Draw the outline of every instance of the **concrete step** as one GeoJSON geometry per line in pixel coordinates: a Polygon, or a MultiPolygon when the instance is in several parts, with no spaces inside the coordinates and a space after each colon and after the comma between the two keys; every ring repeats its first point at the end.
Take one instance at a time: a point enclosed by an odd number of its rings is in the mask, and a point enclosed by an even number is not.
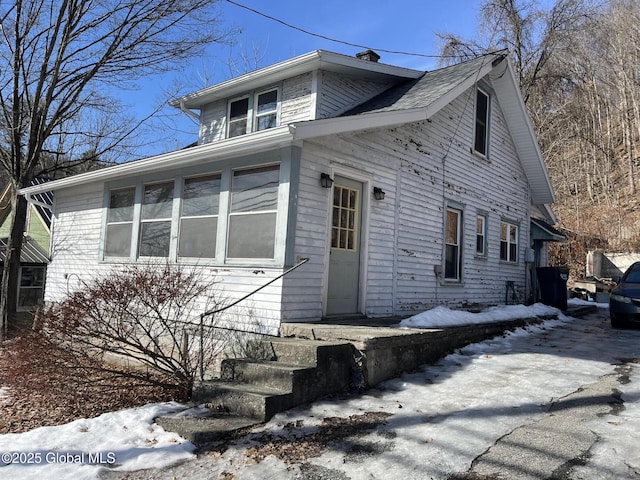
{"type": "Polygon", "coordinates": [[[222,412],[226,412],[241,416],[253,418],[262,422],[268,421],[275,414],[294,407],[293,392],[249,384],[239,384],[221,381],[211,381],[200,383],[194,387],[192,398],[193,402],[210,404],[213,409],[222,412]]]}
{"type": "Polygon", "coordinates": [[[222,362],[221,375],[221,380],[228,382],[253,384],[288,392],[293,392],[296,387],[300,388],[305,386],[309,380],[315,379],[316,367],[294,365],[275,361],[263,360],[241,359],[227,359],[222,362]]]}
{"type": "Polygon", "coordinates": [[[192,443],[199,446],[212,442],[233,438],[246,432],[253,426],[261,422],[253,418],[245,417],[224,412],[219,412],[213,409],[200,406],[188,409],[178,413],[157,417],[154,421],[167,431],[175,432],[192,443]]]}
{"type": "Polygon", "coordinates": [[[248,342],[247,353],[248,358],[275,361],[302,366],[318,366],[323,367],[332,363],[333,359],[337,358],[341,359],[351,357],[353,352],[351,344],[347,342],[320,341],[295,338],[271,338],[273,339],[253,340],[248,342]]]}

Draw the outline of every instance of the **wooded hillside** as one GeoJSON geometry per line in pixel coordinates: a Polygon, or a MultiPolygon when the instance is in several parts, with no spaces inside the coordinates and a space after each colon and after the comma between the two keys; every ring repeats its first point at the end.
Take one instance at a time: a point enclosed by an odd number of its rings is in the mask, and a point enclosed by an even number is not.
{"type": "Polygon", "coordinates": [[[500,48],[508,48],[514,61],[524,99],[535,129],[556,195],[556,202],[552,207],[558,219],[558,226],[570,239],[553,249],[552,262],[570,266],[573,276],[583,276],[587,250],[596,248],[611,251],[640,251],[640,183],[637,177],[640,167],[640,24],[640,3],[635,0],[612,0],[595,2],[588,0],[557,0],[553,2],[506,0],[484,0],[480,10],[480,27],[477,39],[469,42],[449,33],[439,34],[446,63],[500,48]]]}

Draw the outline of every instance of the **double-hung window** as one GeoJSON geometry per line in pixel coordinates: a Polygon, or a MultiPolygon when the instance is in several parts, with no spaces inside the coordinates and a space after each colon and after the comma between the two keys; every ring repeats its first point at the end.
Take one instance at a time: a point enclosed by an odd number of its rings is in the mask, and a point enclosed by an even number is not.
{"type": "Polygon", "coordinates": [[[259,131],[275,127],[277,122],[277,105],[278,91],[275,89],[269,91],[257,94],[256,97],[255,120],[254,122],[255,126],[254,130],[259,131]]]}
{"type": "Polygon", "coordinates": [[[476,221],[476,255],[481,256],[486,256],[486,215],[478,215],[476,221]]]}
{"type": "Polygon", "coordinates": [[[244,98],[232,101],[229,104],[228,137],[230,138],[242,135],[248,133],[248,126],[249,98],[244,98]]]}
{"type": "Polygon", "coordinates": [[[144,186],[141,216],[141,221],[139,251],[139,256],[144,257],[169,257],[172,220],[172,215],[174,191],[174,181],[162,183],[144,186]]]}
{"type": "Polygon", "coordinates": [[[215,258],[221,176],[219,173],[200,177],[186,178],[183,181],[178,253],[178,257],[205,258],[215,258]]]}
{"type": "Polygon", "coordinates": [[[109,202],[106,230],[104,252],[105,257],[130,257],[131,251],[131,243],[134,215],[135,191],[135,187],[132,187],[110,191],[109,202]]]}
{"type": "Polygon", "coordinates": [[[454,208],[447,208],[445,223],[445,263],[444,274],[445,280],[459,281],[461,278],[461,229],[462,211],[454,208]]]}
{"type": "Polygon", "coordinates": [[[279,165],[275,165],[256,168],[233,171],[232,181],[227,252],[228,258],[273,258],[274,254],[279,178],[279,165]]]}
{"type": "Polygon", "coordinates": [[[230,101],[228,107],[228,137],[230,138],[275,127],[277,126],[278,100],[278,88],[263,91],[244,97],[235,99],[230,101]]]}
{"type": "Polygon", "coordinates": [[[36,266],[30,267],[25,266],[20,268],[20,286],[18,292],[18,307],[26,309],[43,305],[44,289],[45,267],[36,266]]]}
{"type": "Polygon", "coordinates": [[[500,260],[508,262],[517,262],[518,256],[518,226],[512,223],[501,221],[500,246],[500,260]]]}
{"type": "Polygon", "coordinates": [[[474,151],[484,156],[488,156],[489,124],[490,100],[489,95],[477,88],[476,93],[475,126],[474,137],[474,151]]]}

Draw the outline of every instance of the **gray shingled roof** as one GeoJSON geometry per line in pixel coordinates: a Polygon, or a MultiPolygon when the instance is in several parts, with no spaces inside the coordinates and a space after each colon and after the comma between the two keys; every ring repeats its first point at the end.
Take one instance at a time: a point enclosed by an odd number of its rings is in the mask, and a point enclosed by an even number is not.
{"type": "Polygon", "coordinates": [[[409,80],[391,88],[366,102],[344,113],[343,116],[349,116],[364,113],[372,113],[426,107],[442,97],[469,78],[478,74],[481,68],[497,59],[506,56],[505,52],[498,52],[489,54],[461,63],[427,72],[417,80],[409,80]]]}

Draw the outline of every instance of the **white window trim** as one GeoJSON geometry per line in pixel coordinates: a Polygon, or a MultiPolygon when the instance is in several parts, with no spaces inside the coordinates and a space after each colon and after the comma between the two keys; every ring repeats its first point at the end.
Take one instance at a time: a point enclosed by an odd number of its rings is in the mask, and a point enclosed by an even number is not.
{"type": "Polygon", "coordinates": [[[279,124],[280,117],[279,113],[280,99],[280,88],[276,87],[272,87],[267,89],[259,91],[254,94],[254,101],[253,105],[256,106],[253,110],[253,112],[250,132],[258,131],[258,118],[264,116],[275,114],[276,116],[276,128],[279,124]],[[258,103],[259,96],[265,94],[269,93],[275,91],[276,93],[276,104],[275,109],[265,113],[259,115],[257,107],[258,103]]]}
{"type": "Polygon", "coordinates": [[[250,95],[244,95],[242,96],[236,97],[228,100],[226,110],[226,133],[225,138],[230,138],[231,124],[231,104],[245,99],[249,99],[248,100],[246,119],[246,134],[251,132],[251,121],[252,101],[250,95]]]}
{"type": "Polygon", "coordinates": [[[476,217],[475,234],[476,241],[475,256],[482,258],[487,258],[488,254],[487,249],[488,248],[487,235],[488,227],[487,229],[488,217],[485,213],[478,213],[476,217]],[[477,248],[478,233],[477,228],[477,223],[479,219],[482,219],[483,227],[482,235],[483,243],[482,248],[482,252],[479,252],[477,248]]]}
{"type": "Polygon", "coordinates": [[[184,262],[188,262],[201,257],[180,256],[180,238],[183,220],[188,219],[197,219],[216,218],[216,239],[214,257],[202,257],[212,260],[219,258],[218,253],[218,241],[220,225],[220,203],[222,192],[222,176],[221,172],[215,172],[211,173],[205,173],[193,175],[186,175],[177,180],[175,188],[180,188],[176,194],[179,200],[176,202],[178,205],[178,217],[176,251],[176,255],[179,261],[184,262]],[[183,216],[183,192],[185,182],[189,180],[197,180],[203,178],[220,176],[220,190],[218,194],[218,212],[214,214],[183,216]]]}
{"type": "MultiPolygon", "coordinates": [[[[282,89],[280,85],[275,85],[264,89],[256,90],[247,94],[232,98],[227,101],[226,114],[226,127],[225,138],[230,138],[230,131],[231,123],[230,119],[231,109],[231,104],[244,99],[248,99],[247,116],[247,123],[246,134],[257,132],[257,121],[258,117],[257,110],[258,96],[268,93],[272,91],[276,91],[277,96],[275,113],[276,115],[276,127],[280,125],[281,109],[281,95],[282,89]]],[[[267,113],[263,113],[261,116],[267,115],[267,113]]],[[[269,112],[270,114],[275,112],[269,112]]]]}
{"type": "Polygon", "coordinates": [[[520,227],[518,223],[507,220],[501,220],[500,227],[500,232],[499,237],[500,247],[499,256],[500,262],[511,264],[516,264],[519,262],[520,246],[520,227]],[[506,259],[503,259],[501,255],[502,247],[501,249],[502,241],[502,226],[505,225],[508,227],[507,233],[506,244],[507,247],[506,252],[506,259]],[[513,245],[510,241],[510,230],[511,226],[515,228],[515,244],[516,248],[515,259],[512,260],[510,250],[511,252],[510,246],[513,245]]]}
{"type": "Polygon", "coordinates": [[[21,265],[19,268],[19,281],[18,288],[16,294],[16,310],[19,312],[26,312],[35,310],[41,307],[43,305],[27,306],[20,306],[20,294],[23,289],[30,289],[32,290],[39,289],[42,291],[42,295],[40,299],[44,305],[44,296],[46,284],[46,265],[21,265]],[[44,282],[41,287],[26,287],[22,286],[22,280],[23,270],[24,268],[40,269],[44,270],[44,277],[43,275],[44,282]]]}
{"type": "Polygon", "coordinates": [[[103,200],[103,216],[100,240],[100,261],[104,263],[135,263],[153,260],[166,261],[188,265],[208,265],[248,266],[281,267],[285,261],[287,223],[288,219],[290,162],[284,159],[278,162],[250,163],[234,166],[227,165],[221,168],[185,172],[170,178],[163,176],[159,178],[138,178],[135,183],[117,181],[110,184],[105,184],[103,200]],[[230,258],[226,256],[227,246],[228,222],[231,205],[231,180],[234,170],[266,167],[278,164],[280,167],[278,194],[278,205],[276,211],[276,234],[273,258],[266,259],[248,258],[230,258]],[[179,226],[183,179],[209,175],[220,174],[221,178],[215,258],[200,258],[178,257],[179,226]],[[142,198],[145,185],[162,183],[174,180],[174,195],[170,250],[169,257],[142,257],[138,255],[138,246],[140,239],[142,198]],[[131,245],[136,245],[136,248],[130,248],[130,257],[105,257],[106,231],[109,209],[110,192],[126,188],[135,188],[135,196],[131,245]]]}
{"type": "Polygon", "coordinates": [[[472,152],[477,155],[488,160],[490,151],[490,133],[491,111],[491,95],[485,90],[477,86],[474,96],[475,96],[474,103],[475,103],[474,110],[473,125],[472,152]],[[485,95],[487,99],[487,108],[485,120],[485,152],[483,152],[476,150],[476,136],[478,123],[477,118],[478,100],[477,102],[478,93],[485,95]]]}
{"type": "Polygon", "coordinates": [[[230,262],[242,264],[246,264],[268,262],[272,260],[271,258],[259,258],[229,257],[228,250],[231,218],[235,216],[262,214],[276,214],[275,226],[276,230],[274,240],[274,259],[277,255],[278,223],[278,213],[281,203],[279,190],[282,183],[282,165],[278,163],[268,163],[270,164],[255,165],[244,167],[232,168],[230,172],[230,185],[228,199],[228,208],[226,213],[227,223],[227,227],[225,233],[225,249],[224,258],[230,262]],[[279,183],[277,203],[276,209],[272,210],[241,212],[231,212],[233,206],[231,196],[234,172],[272,167],[277,165],[279,168],[279,183]]]}
{"type": "Polygon", "coordinates": [[[462,250],[463,244],[463,210],[461,207],[454,205],[448,205],[445,211],[444,226],[443,236],[444,234],[444,244],[443,267],[442,278],[445,283],[456,284],[460,284],[462,281],[462,264],[463,254],[462,250]],[[447,215],[449,211],[457,213],[457,245],[457,262],[456,277],[447,277],[446,260],[446,249],[449,244],[447,241],[447,215]]]}

